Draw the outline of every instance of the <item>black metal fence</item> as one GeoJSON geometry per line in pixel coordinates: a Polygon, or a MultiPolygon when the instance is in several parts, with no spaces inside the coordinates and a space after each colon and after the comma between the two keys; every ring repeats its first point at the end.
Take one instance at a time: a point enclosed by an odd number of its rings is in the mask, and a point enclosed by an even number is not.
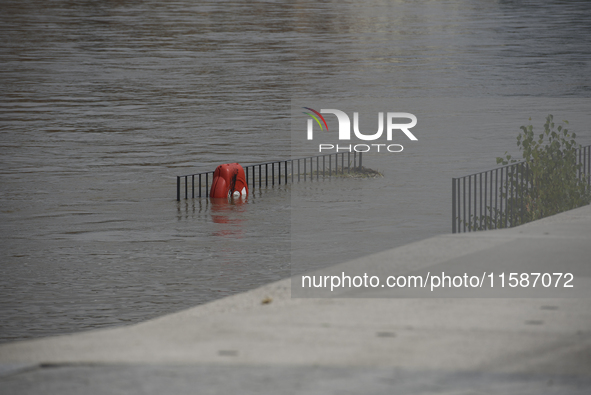
{"type": "MultiPolygon", "coordinates": [[[[533,185],[532,174],[528,165],[524,160],[493,169],[456,178],[452,178],[452,233],[456,233],[512,227],[527,222],[530,214],[530,207],[531,201],[528,197],[528,192],[533,185]]],[[[578,179],[585,177],[585,181],[591,186],[591,146],[585,146],[576,150],[575,160],[578,167],[578,179]]]]}
{"type": "MultiPolygon", "coordinates": [[[[257,188],[272,186],[276,183],[280,185],[308,179],[331,177],[339,173],[343,174],[358,167],[362,167],[362,152],[339,152],[335,153],[286,160],[266,162],[243,166],[247,184],[251,193],[257,188]]],[[[177,176],[177,201],[181,201],[182,184],[184,184],[184,198],[209,197],[210,180],[213,181],[214,170],[187,175],[177,176]]]]}

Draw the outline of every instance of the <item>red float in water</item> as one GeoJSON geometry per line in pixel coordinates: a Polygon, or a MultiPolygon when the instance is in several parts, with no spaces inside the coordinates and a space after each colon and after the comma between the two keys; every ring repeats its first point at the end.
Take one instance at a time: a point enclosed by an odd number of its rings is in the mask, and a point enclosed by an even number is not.
{"type": "Polygon", "coordinates": [[[230,164],[223,164],[218,166],[215,171],[213,177],[213,182],[210,191],[210,197],[215,198],[238,197],[246,197],[248,194],[248,187],[246,181],[244,170],[240,164],[236,163],[232,163],[230,164]]]}

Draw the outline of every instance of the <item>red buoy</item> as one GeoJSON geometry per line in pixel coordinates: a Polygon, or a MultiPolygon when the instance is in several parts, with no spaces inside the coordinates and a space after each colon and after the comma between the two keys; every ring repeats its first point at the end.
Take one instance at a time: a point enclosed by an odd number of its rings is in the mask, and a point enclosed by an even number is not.
{"type": "Polygon", "coordinates": [[[245,198],[248,194],[248,187],[246,181],[244,170],[240,164],[236,163],[224,164],[218,166],[214,172],[212,185],[210,191],[210,197],[215,198],[237,197],[241,196],[245,198]]]}

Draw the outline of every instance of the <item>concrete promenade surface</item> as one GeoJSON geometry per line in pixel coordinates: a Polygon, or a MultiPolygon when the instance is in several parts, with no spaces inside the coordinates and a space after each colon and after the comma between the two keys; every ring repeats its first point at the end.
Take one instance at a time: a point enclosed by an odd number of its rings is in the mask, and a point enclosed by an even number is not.
{"type": "MultiPolygon", "coordinates": [[[[591,394],[591,298],[468,299],[462,298],[290,298],[291,282],[287,279],[244,293],[135,325],[0,345],[0,394],[394,394],[591,394]]],[[[424,254],[438,244],[445,264],[451,265],[469,253],[472,260],[489,259],[510,249],[516,260],[527,259],[533,253],[532,246],[542,243],[547,251],[560,250],[570,264],[578,262],[582,269],[591,266],[591,205],[511,229],[456,235],[443,235],[384,252],[368,259],[377,271],[396,264],[397,256],[413,263],[413,250],[422,268],[430,265],[424,254]]],[[[544,253],[536,256],[542,265],[556,262],[556,255],[544,253]]]]}

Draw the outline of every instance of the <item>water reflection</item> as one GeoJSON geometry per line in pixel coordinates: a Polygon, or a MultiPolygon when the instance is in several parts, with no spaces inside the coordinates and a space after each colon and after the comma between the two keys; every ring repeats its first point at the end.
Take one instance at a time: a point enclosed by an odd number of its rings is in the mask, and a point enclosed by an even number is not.
{"type": "Polygon", "coordinates": [[[247,208],[247,197],[240,196],[236,198],[232,197],[228,198],[210,198],[211,204],[211,218],[214,223],[218,224],[222,224],[222,229],[219,229],[212,233],[213,236],[236,238],[242,238],[244,233],[243,228],[245,224],[244,214],[247,208]]]}
{"type": "MultiPolygon", "coordinates": [[[[174,202],[176,175],[211,170],[223,162],[254,163],[289,157],[290,97],[303,96],[330,99],[342,97],[448,97],[501,96],[591,97],[590,63],[591,8],[586,1],[543,1],[539,2],[468,0],[441,2],[425,0],[377,1],[175,1],[3,0],[0,16],[0,178],[0,341],[132,323],[258,286],[289,275],[289,191],[277,187],[269,192],[255,191],[244,204],[217,205],[206,198],[174,202]],[[237,267],[220,274],[220,261],[237,267]]],[[[403,233],[417,239],[433,232],[433,216],[449,216],[428,206],[433,214],[418,222],[400,209],[400,222],[418,224],[403,233]]],[[[480,141],[465,148],[472,160],[484,155],[480,141]]],[[[395,233],[386,217],[377,227],[395,233]]],[[[425,195],[448,196],[447,191],[425,191],[425,195]]],[[[458,161],[467,161],[463,153],[448,153],[458,161]]],[[[417,181],[411,188],[427,188],[417,181]]]]}

